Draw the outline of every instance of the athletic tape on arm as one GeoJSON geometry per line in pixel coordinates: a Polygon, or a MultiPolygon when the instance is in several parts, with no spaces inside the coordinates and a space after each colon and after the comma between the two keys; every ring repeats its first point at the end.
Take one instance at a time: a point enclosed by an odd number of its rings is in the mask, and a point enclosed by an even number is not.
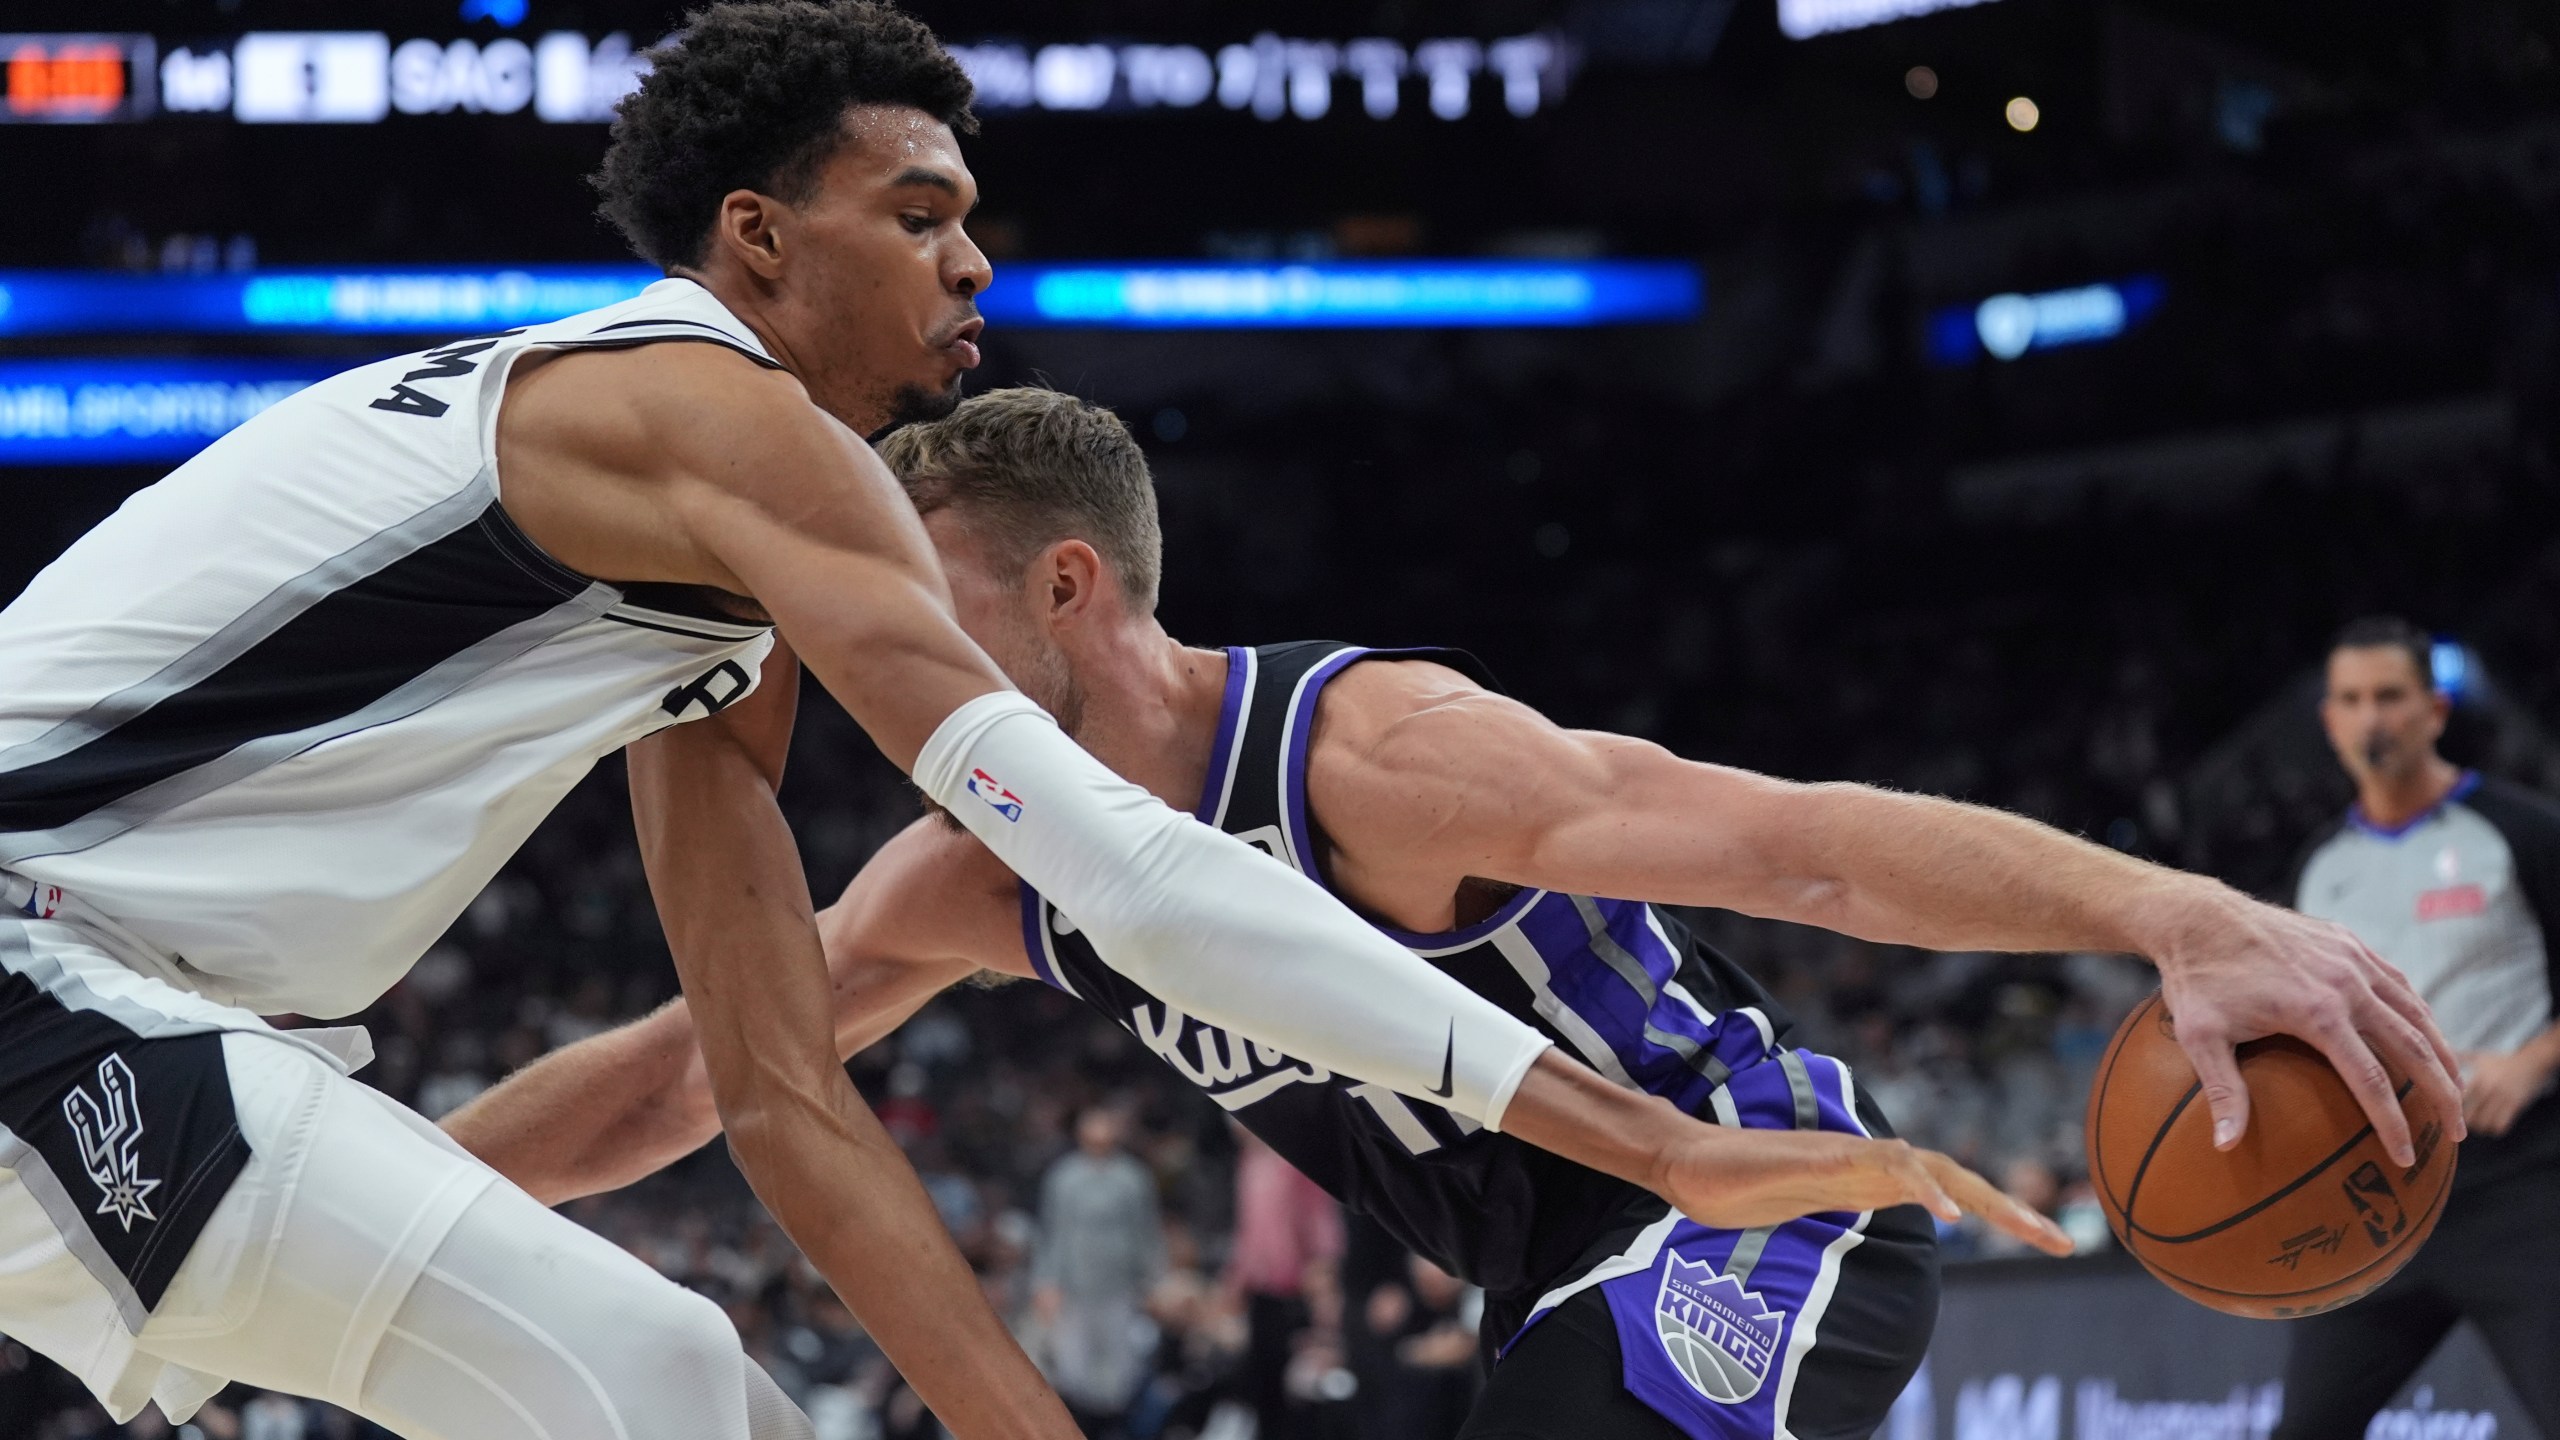
{"type": "Polygon", "coordinates": [[[978,697],[956,710],[924,745],[914,779],[1013,870],[1075,919],[1107,962],[1176,1009],[1313,1064],[1444,1107],[1496,1129],[1523,1076],[1550,1042],[1531,1028],[1390,941],[1293,868],[1170,807],[1104,768],[1026,697],[1006,690],[978,697]]]}

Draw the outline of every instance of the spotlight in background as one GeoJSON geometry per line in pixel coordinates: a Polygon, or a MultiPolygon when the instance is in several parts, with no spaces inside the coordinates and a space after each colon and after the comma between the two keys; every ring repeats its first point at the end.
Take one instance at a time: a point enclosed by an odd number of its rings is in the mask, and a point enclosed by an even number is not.
{"type": "Polygon", "coordinates": [[[2458,705],[2474,703],[2481,699],[2485,691],[2485,678],[2475,656],[2461,641],[2439,638],[2432,643],[2430,657],[2434,688],[2458,705]]]}
{"type": "Polygon", "coordinates": [[[2008,101],[2004,110],[2005,118],[2012,129],[2021,133],[2031,132],[2037,128],[2041,118],[2040,109],[2032,99],[2024,96],[2017,96],[2008,101]]]}
{"type": "Polygon", "coordinates": [[[1929,66],[1921,65],[1910,68],[1904,76],[1904,85],[1909,94],[1916,99],[1925,100],[1931,99],[1938,93],[1940,82],[1937,73],[1929,66]]]}

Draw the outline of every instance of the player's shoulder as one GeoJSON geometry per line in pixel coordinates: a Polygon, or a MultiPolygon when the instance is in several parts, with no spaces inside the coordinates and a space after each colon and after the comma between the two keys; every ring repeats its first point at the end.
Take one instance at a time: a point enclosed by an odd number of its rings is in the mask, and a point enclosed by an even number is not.
{"type": "Polygon", "coordinates": [[[515,436],[573,447],[601,458],[619,458],[641,469],[698,456],[753,454],[801,434],[823,433],[833,427],[795,377],[727,345],[668,340],[640,345],[539,351],[517,363],[502,421],[515,436]]]}
{"type": "Polygon", "coordinates": [[[1488,686],[1459,668],[1453,657],[1388,652],[1351,664],[1327,682],[1317,699],[1315,739],[1321,746],[1329,735],[1335,742],[1354,743],[1375,739],[1416,718],[1445,714],[1456,708],[1500,697],[1488,686]]]}
{"type": "Polygon", "coordinates": [[[1455,652],[1386,653],[1342,670],[1319,697],[1306,771],[1311,804],[1338,812],[1347,806],[1407,820],[1548,779],[1561,731],[1539,713],[1462,668],[1473,663],[1455,652]]]}

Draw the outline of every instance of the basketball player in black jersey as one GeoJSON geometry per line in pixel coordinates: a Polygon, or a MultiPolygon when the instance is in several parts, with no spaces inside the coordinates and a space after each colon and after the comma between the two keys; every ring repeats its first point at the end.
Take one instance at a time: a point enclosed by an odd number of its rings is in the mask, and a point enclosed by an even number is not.
{"type": "MultiPolygon", "coordinates": [[[[1051,391],[997,391],[884,444],[945,560],[963,624],[1107,764],[1326,885],[1411,951],[1548,1035],[1594,1073],[1745,1137],[1862,1138],[1890,1133],[1839,1062],[1791,1047],[1786,1021],[1752,980],[1647,902],[1722,906],[1930,948],[2130,951],[2155,959],[2174,998],[2237,973],[2283,976],[2338,943],[2328,927],[1996,812],[1852,786],[1796,786],[1680,760],[1635,739],[1564,731],[1495,692],[1464,655],[1313,644],[1202,652],[1171,641],[1152,618],[1160,541],[1144,458],[1114,417],[1051,391]]],[[[1462,1110],[1399,1096],[1189,1015],[1112,969],[1108,948],[944,819],[924,819],[885,846],[820,922],[834,978],[836,1042],[847,1054],[883,1036],[940,989],[983,971],[1043,979],[1098,1006],[1321,1184],[1432,1259],[1489,1289],[1485,1341],[1501,1358],[1466,1434],[1474,1438],[1863,1436],[1875,1427],[1919,1360],[1935,1310],[1934,1242],[1917,1206],[1848,1201],[1812,1151],[1728,1171],[1729,1189],[1675,1210],[1640,1184],[1573,1165],[1482,1127],[1462,1110]]],[[[447,1120],[450,1133],[541,1199],[556,1201],[627,1182],[698,1146],[719,1128],[682,1004],[543,1060],[447,1120]]],[[[2047,1250],[2063,1248],[2052,1226],[1947,1167],[1969,1208],[2047,1250]]]]}

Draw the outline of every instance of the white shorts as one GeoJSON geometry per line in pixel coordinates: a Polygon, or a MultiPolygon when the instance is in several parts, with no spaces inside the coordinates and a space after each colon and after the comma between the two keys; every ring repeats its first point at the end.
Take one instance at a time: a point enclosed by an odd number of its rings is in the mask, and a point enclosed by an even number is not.
{"type": "MultiPolygon", "coordinates": [[[[234,1333],[259,1307],[284,1225],[342,1228],[351,1263],[337,1304],[344,1326],[327,1336],[332,1389],[357,1384],[390,1316],[460,1214],[499,1178],[413,1112],[347,1077],[343,1063],[306,1039],[123,968],[68,923],[0,919],[0,1329],[80,1376],[119,1422],[153,1398],[180,1419],[231,1377],[195,1374],[161,1353],[234,1333]]],[[[297,1343],[302,1337],[268,1336],[265,1345],[297,1343]]]]}
{"type": "Polygon", "coordinates": [[[117,966],[77,928],[0,916],[0,1331],[78,1374],[119,1422],[152,1401],[180,1421],[231,1380],[331,1402],[415,1440],[808,1440],[808,1423],[743,1351],[726,1314],[608,1242],[543,1208],[410,1110],[352,1079],[327,1047],[117,966]]]}

